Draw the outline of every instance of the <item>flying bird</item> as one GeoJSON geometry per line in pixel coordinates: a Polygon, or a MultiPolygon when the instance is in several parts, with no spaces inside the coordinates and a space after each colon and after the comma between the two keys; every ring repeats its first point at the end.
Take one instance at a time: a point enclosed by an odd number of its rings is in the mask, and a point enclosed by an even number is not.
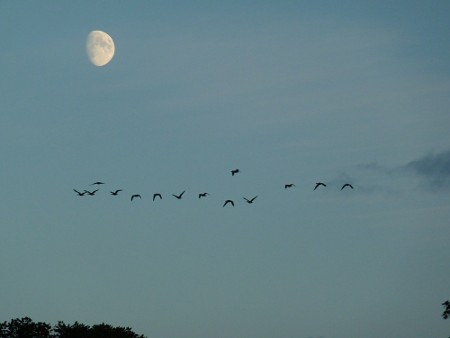
{"type": "Polygon", "coordinates": [[[289,188],[295,187],[295,184],[285,184],[284,188],[286,189],[289,188]]]}
{"type": "Polygon", "coordinates": [[[233,176],[241,171],[238,169],[233,169],[235,170],[231,170],[231,172],[232,176],[233,176]]]}
{"type": "Polygon", "coordinates": [[[250,200],[244,197],[243,198],[248,204],[252,204],[253,202],[258,196],[256,196],[251,199],[250,200]]]}
{"type": "Polygon", "coordinates": [[[198,196],[199,199],[203,197],[205,197],[210,194],[206,192],[202,193],[201,192],[198,196]]]}
{"type": "Polygon", "coordinates": [[[316,183],[314,190],[316,190],[319,186],[323,186],[326,187],[326,184],[322,183],[323,182],[320,182],[316,183]]]}
{"type": "Polygon", "coordinates": [[[120,191],[122,191],[122,189],[118,189],[114,191],[111,191],[110,194],[112,194],[110,195],[117,196],[120,191]]]}
{"type": "Polygon", "coordinates": [[[90,196],[94,196],[95,194],[99,189],[97,189],[93,191],[84,190],[84,192],[88,194],[90,196]]]}
{"type": "Polygon", "coordinates": [[[162,195],[160,193],[156,193],[154,194],[153,195],[153,201],[155,201],[155,198],[158,197],[162,200],[162,195]]]}
{"type": "Polygon", "coordinates": [[[101,185],[106,183],[98,181],[91,184],[92,185],[101,185]]]}
{"type": "Polygon", "coordinates": [[[231,204],[234,208],[234,202],[231,200],[226,200],[224,204],[223,205],[224,208],[227,204],[231,204]]]}
{"type": "Polygon", "coordinates": [[[131,196],[131,200],[132,202],[134,198],[140,198],[141,200],[141,195],[139,194],[134,194],[131,196]]]}
{"type": "Polygon", "coordinates": [[[344,184],[340,190],[342,190],[346,187],[351,187],[349,188],[354,189],[352,185],[347,183],[348,184],[344,184]]]}
{"type": "Polygon", "coordinates": [[[73,189],[78,195],[79,196],[84,196],[86,193],[86,191],[82,192],[80,192],[75,189],[73,189]]]}
{"type": "Polygon", "coordinates": [[[173,194],[171,195],[178,199],[181,199],[182,197],[185,192],[184,190],[183,192],[178,195],[173,194]]]}

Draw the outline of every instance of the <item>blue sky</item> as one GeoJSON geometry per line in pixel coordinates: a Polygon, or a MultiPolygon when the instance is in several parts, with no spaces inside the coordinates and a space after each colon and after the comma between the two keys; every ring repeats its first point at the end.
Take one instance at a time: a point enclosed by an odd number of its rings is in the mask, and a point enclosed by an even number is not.
{"type": "Polygon", "coordinates": [[[442,301],[449,299],[450,137],[450,43],[449,3],[445,1],[340,1],[240,1],[218,2],[194,1],[112,3],[104,1],[69,2],[0,2],[1,76],[0,150],[1,158],[0,320],[24,316],[51,323],[79,321],[88,324],[103,322],[126,326],[153,338],[259,337],[313,338],[447,337],[450,325],[440,317],[442,301]],[[85,52],[86,37],[91,30],[107,31],[115,41],[116,54],[108,66],[94,67],[85,52]],[[106,182],[94,197],[78,197],[71,189],[84,190],[97,180],[106,182]],[[221,207],[225,199],[234,199],[236,207],[221,207]],[[326,188],[312,191],[317,181],[328,183],[326,188]],[[343,183],[352,183],[355,189],[339,191],[343,183]],[[151,198],[158,191],[164,200],[153,203],[151,198]],[[143,199],[130,202],[131,194],[140,193],[143,199]],[[199,201],[197,194],[207,190],[209,197],[199,201]],[[259,195],[251,206],[242,199],[259,195]],[[108,195],[114,189],[124,189],[118,197],[108,195]],[[185,190],[182,201],[170,196],[185,190]],[[296,183],[296,188],[284,190],[285,183],[296,183]],[[230,170],[237,168],[242,172],[232,178],[230,170]]]}

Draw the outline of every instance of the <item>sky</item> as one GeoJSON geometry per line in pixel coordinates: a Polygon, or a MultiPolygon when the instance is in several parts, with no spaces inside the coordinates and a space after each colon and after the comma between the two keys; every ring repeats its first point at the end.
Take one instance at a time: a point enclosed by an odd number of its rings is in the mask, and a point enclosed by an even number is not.
{"type": "Polygon", "coordinates": [[[443,301],[450,298],[450,133],[450,3],[446,1],[285,1],[154,1],[0,2],[0,155],[1,188],[0,193],[0,321],[26,316],[38,321],[130,326],[136,332],[152,338],[244,337],[249,338],[371,338],[448,337],[450,322],[441,319],[443,301]],[[91,30],[105,30],[114,40],[116,51],[111,63],[99,68],[89,62],[84,44],[91,30]],[[94,196],[79,197],[73,190],[92,190],[96,181],[106,182],[94,196]],[[235,206],[221,207],[226,199],[233,199],[235,206]],[[351,183],[355,189],[339,190],[344,183],[351,183]],[[162,193],[162,200],[151,201],[154,193],[162,193]],[[180,201],[171,196],[187,190],[180,201]],[[110,190],[123,189],[117,196],[110,196],[110,190]],[[242,199],[258,196],[252,205],[242,199]],[[238,168],[241,172],[232,177],[230,170],[238,168]],[[328,185],[314,190],[317,181],[328,185]],[[143,196],[130,202],[132,194],[143,196]],[[199,200],[202,191],[211,194],[199,200]]]}

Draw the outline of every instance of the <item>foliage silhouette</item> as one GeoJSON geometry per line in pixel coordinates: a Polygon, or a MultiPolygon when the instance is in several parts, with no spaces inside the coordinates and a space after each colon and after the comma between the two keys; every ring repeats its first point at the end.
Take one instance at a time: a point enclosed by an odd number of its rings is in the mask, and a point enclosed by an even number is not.
{"type": "Polygon", "coordinates": [[[0,338],[147,338],[143,335],[139,335],[135,333],[128,327],[114,327],[108,324],[103,323],[90,326],[76,322],[71,325],[60,321],[53,327],[49,324],[41,322],[33,322],[31,318],[27,317],[19,319],[12,319],[12,321],[0,323],[0,338]]]}
{"type": "Polygon", "coordinates": [[[40,322],[34,323],[29,317],[25,317],[20,319],[13,319],[9,322],[4,322],[0,324],[0,338],[46,338],[51,337],[51,327],[49,324],[40,322]]]}
{"type": "Polygon", "coordinates": [[[446,301],[442,303],[442,307],[443,305],[445,309],[444,310],[441,316],[444,318],[442,319],[448,319],[450,316],[450,301],[448,300],[446,300],[446,301]]]}
{"type": "Polygon", "coordinates": [[[442,303],[442,304],[445,308],[442,314],[443,319],[448,319],[450,316],[450,301],[448,300],[442,303]]]}

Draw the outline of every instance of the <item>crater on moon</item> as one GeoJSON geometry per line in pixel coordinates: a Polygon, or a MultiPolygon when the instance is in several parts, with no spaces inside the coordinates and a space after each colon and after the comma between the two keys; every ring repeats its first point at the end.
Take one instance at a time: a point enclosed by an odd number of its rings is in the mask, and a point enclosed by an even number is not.
{"type": "Polygon", "coordinates": [[[115,46],[112,38],[106,33],[98,30],[94,30],[89,33],[86,42],[86,50],[90,61],[96,66],[103,66],[110,62],[114,55],[115,51],[115,46]]]}

